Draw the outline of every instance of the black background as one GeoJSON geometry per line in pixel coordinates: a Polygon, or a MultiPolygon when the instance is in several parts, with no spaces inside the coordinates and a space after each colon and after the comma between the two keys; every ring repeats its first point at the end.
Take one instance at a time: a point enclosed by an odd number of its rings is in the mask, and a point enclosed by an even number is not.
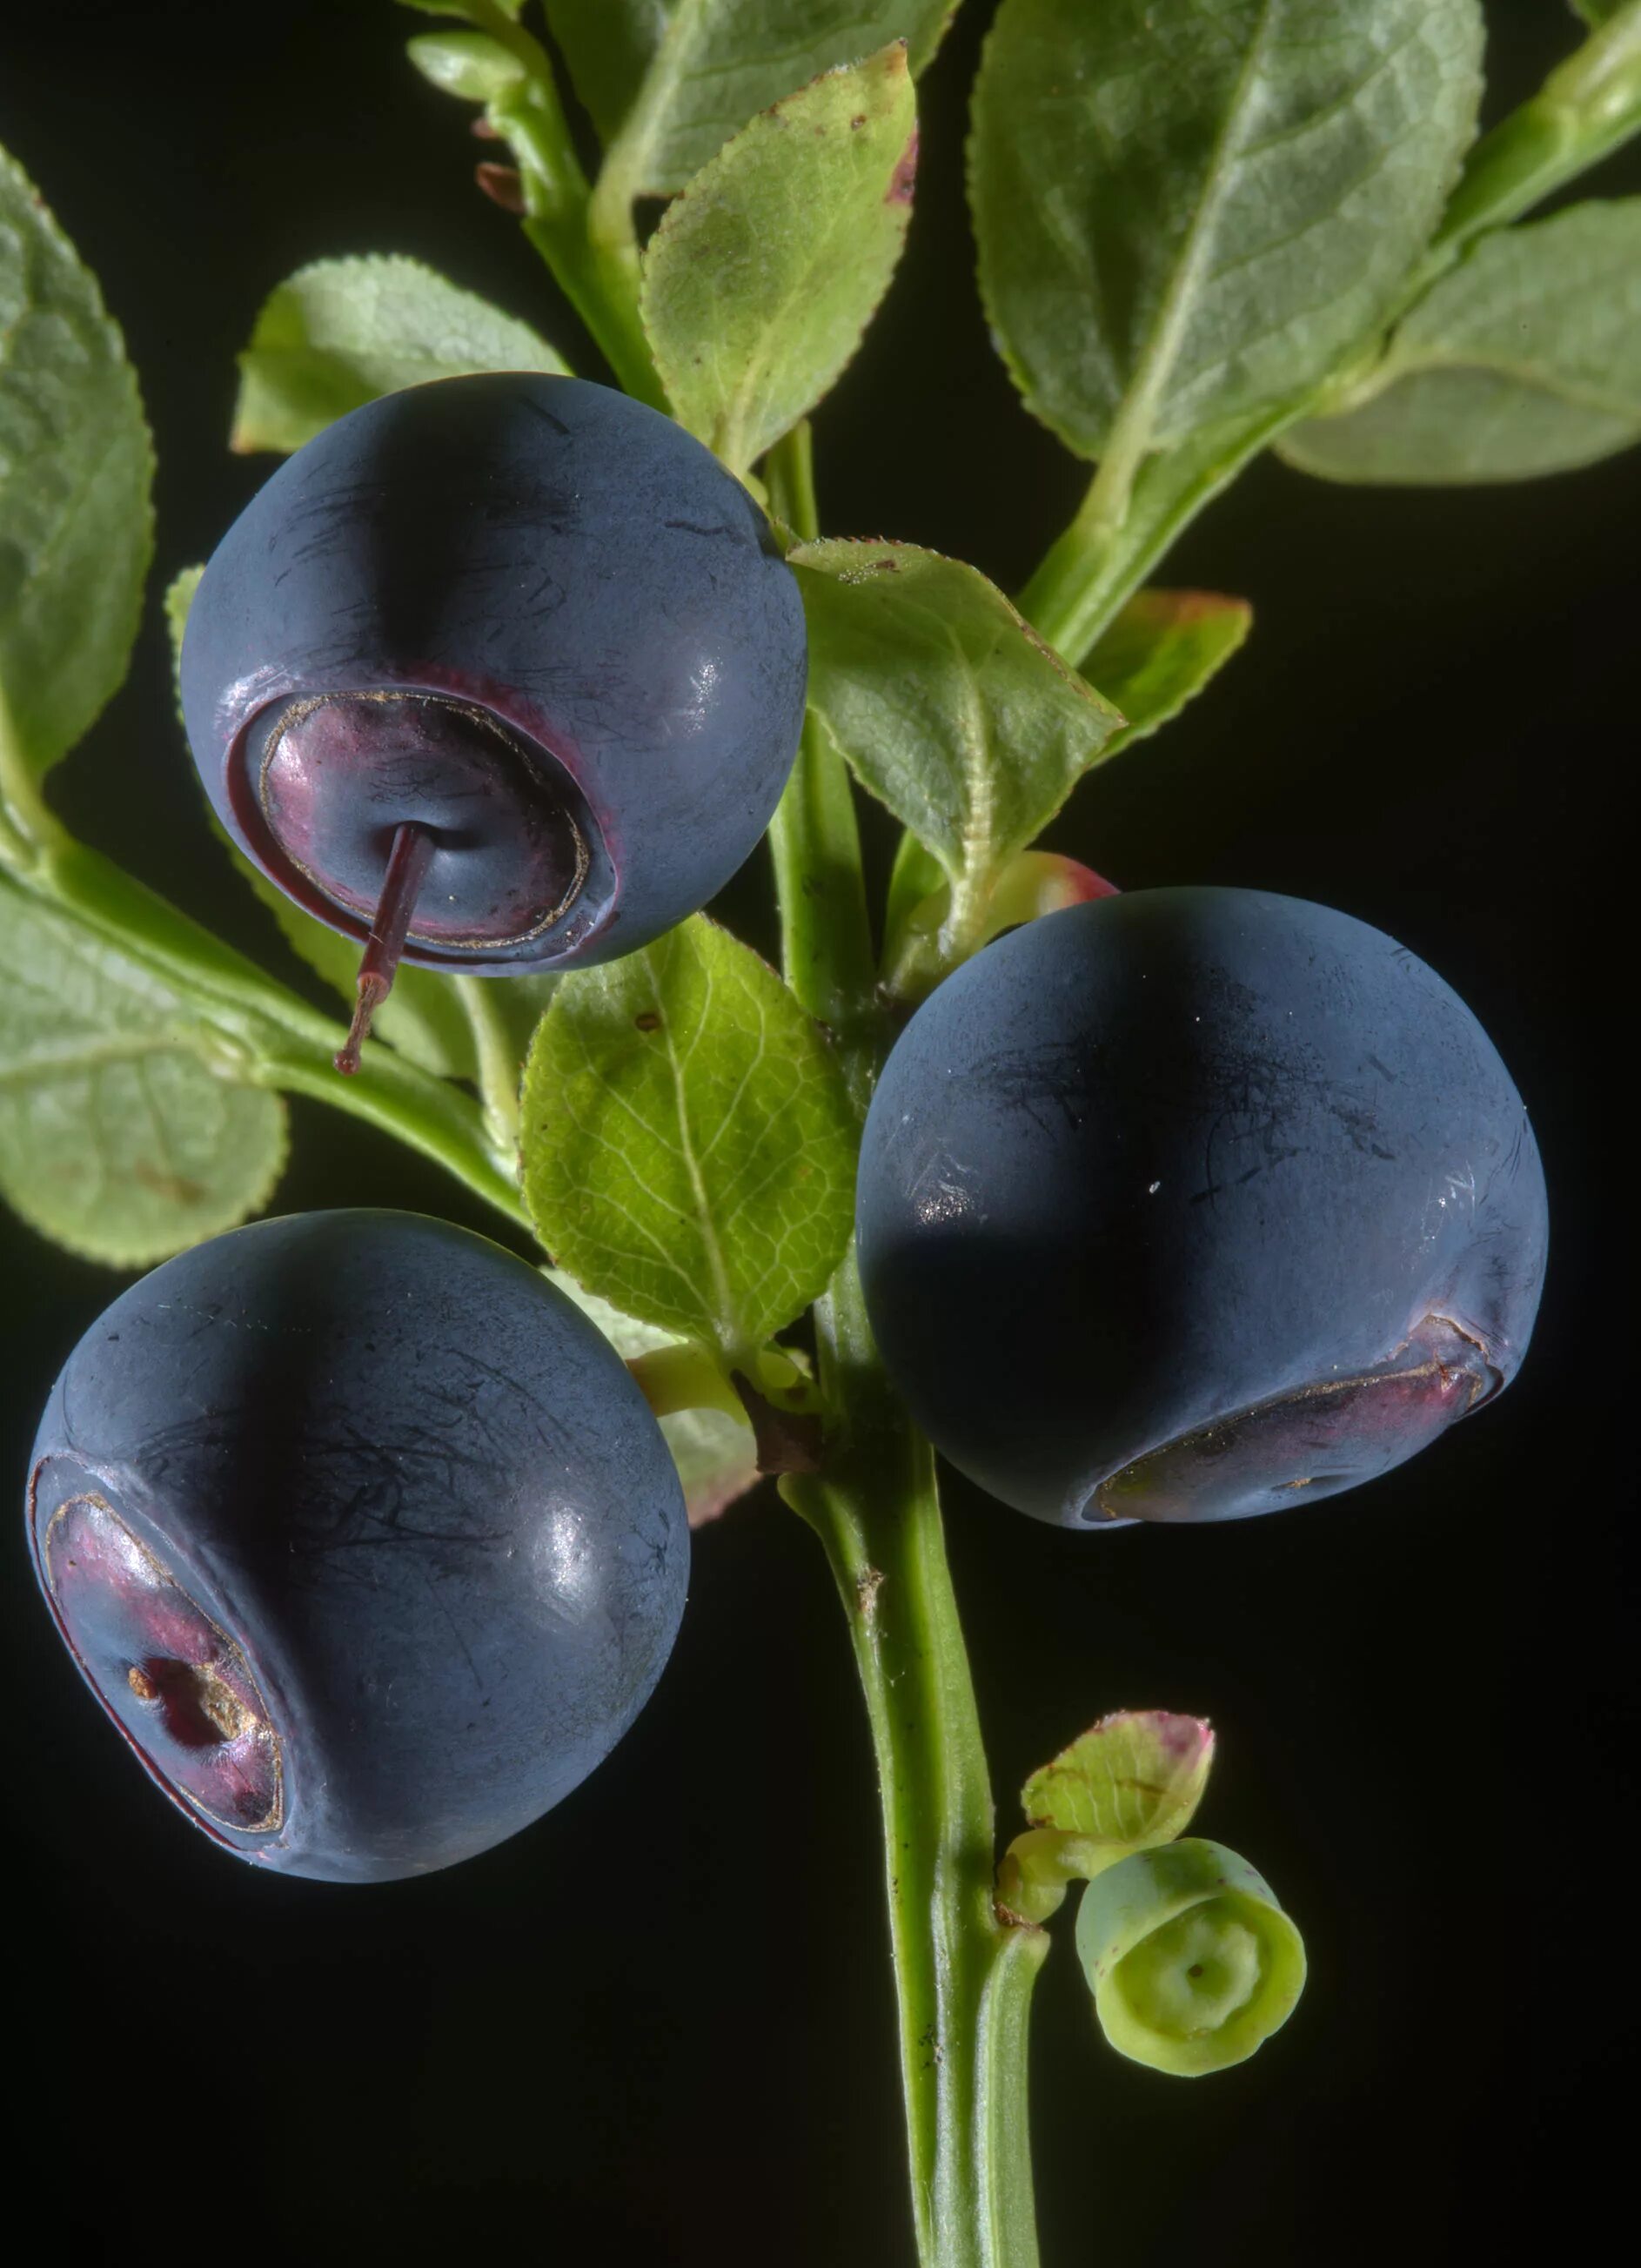
{"type": "MultiPolygon", "coordinates": [[[[1000,1792],[1103,1709],[1155,1703],[1210,1713],[1222,1754],[1203,1823],[1264,1867],[1306,1929],[1310,1990],[1282,2037],[1239,2072],[1189,2086],[1123,2066],[1100,2043],[1065,1946],[1041,1982],[1033,2076],[1045,2268],[1480,2258],[1542,2214],[1572,2257],[1628,2176],[1619,2117],[1636,1983],[1632,1889],[1619,1859],[1634,1742],[1628,1332],[1606,1335],[1634,1161],[1603,1147],[1629,1017],[1623,821],[1632,760],[1639,454],[1525,489],[1355,494],[1261,463],[1178,547],[1166,579],[1245,592],[1259,610],[1252,646],[1182,723],[1093,781],[1053,838],[1130,886],[1182,879],[1265,885],[1333,902],[1394,932],[1450,978],[1502,1045],[1538,1121],[1556,1211],[1552,1273],[1534,1357],[1504,1404],[1407,1469],[1336,1504],[1228,1530],[1077,1536],[1033,1526],[953,1485],[950,1541],[1000,1792]]],[[[19,1549],[0,1588],[12,2006],[7,2061],[22,2090],[18,2172],[77,2259],[151,2257],[220,2240],[243,2258],[519,2257],[901,2268],[909,2261],[870,1759],[840,1616],[812,1539],[768,1497],[701,1535],[685,1631],[657,1699],[610,1764],[530,1834],[444,1877],[342,1892],[228,1865],[120,1761],[38,1609],[19,1549]]],[[[172,718],[158,592],[176,567],[203,556],[268,466],[225,453],[234,356],[268,288],[318,254],[408,250],[544,327],[589,372],[597,366],[510,221],[472,190],[465,112],[424,87],[400,55],[416,22],[387,4],[11,11],[0,41],[0,135],[42,185],[123,323],[158,437],[160,563],[131,680],[54,790],[77,828],[282,969],[276,940],[211,845],[172,718]]],[[[961,107],[986,8],[972,4],[925,87],[924,166],[909,253],[880,323],[818,423],[828,529],[915,538],[1018,583],[1074,504],[1079,473],[1013,401],[974,305],[959,187],[961,107]]],[[[21,1480],[36,1410],[64,1353],[123,1279],[60,1256],[4,1217],[0,1465],[21,1480]]],[[[300,1103],[278,1209],[386,1201],[497,1227],[438,1174],[318,1106],[300,1103]]],[[[1577,35],[1552,0],[1491,6],[1495,114],[1577,35]]],[[[725,909],[768,949],[757,861],[725,909]]],[[[1641,189],[1633,155],[1599,186],[1641,189]]]]}

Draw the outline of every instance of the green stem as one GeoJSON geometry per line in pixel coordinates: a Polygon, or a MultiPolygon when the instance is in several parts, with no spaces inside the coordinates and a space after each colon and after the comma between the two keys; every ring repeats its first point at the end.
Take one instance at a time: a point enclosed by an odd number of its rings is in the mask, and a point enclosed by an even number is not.
{"type": "Polygon", "coordinates": [[[489,980],[458,975],[451,981],[463,1010],[475,1045],[480,1094],[489,1145],[500,1160],[517,1160],[519,1145],[521,1071],[509,1027],[489,980]]]}
{"type": "Polygon", "coordinates": [[[32,862],[18,877],[25,888],[66,910],[126,961],[150,970],[189,1004],[236,1077],[247,1083],[312,1097],[372,1123],[434,1160],[519,1226],[530,1225],[516,1185],[491,1155],[479,1108],[469,1097],[380,1046],[369,1050],[359,1073],[346,1078],[333,1068],[342,1029],[98,852],[72,840],[51,820],[48,836],[33,842],[32,862]]]}
{"type": "MultiPolygon", "coordinates": [[[[819,1379],[828,1421],[826,1462],[819,1475],[790,1476],[783,1491],[821,1540],[848,1617],[878,1768],[915,2225],[921,2268],[1037,2268],[1027,2111],[1026,2043],[1030,1990],[1047,1937],[1000,1924],[993,1906],[993,1808],[970,1671],[945,1550],[931,1451],[912,1427],[876,1354],[852,1250],[814,1311],[819,1379]]],[[[857,1101],[865,1105],[884,1046],[852,793],[842,756],[817,725],[806,737],[772,833],[788,982],[806,1006],[837,1033],[857,1101]]],[[[773,450],[765,466],[773,509],[801,537],[817,534],[809,436],[801,427],[773,450]]]]}
{"type": "Polygon", "coordinates": [[[1429,254],[1416,276],[1416,297],[1481,231],[1505,225],[1541,202],[1564,183],[1595,166],[1641,130],[1641,0],[1630,0],[1549,76],[1540,92],[1505,117],[1474,146],[1429,254]]]}
{"type": "Polygon", "coordinates": [[[917,2254],[923,2268],[1037,2268],[1027,2109],[1027,2029],[1031,1986],[1048,1942],[1045,1933],[1001,1925],[993,1906],[993,1808],[970,1672],[948,1569],[931,1451],[909,1424],[875,1354],[851,1256],[815,1311],[821,1386],[834,1420],[825,1471],[784,1483],[786,1498],[813,1528],[826,1550],[848,1618],[878,1766],[917,2254]]]}
{"type": "Polygon", "coordinates": [[[467,18],[516,57],[526,74],[522,91],[489,106],[489,122],[507,140],[519,161],[526,208],[523,232],[541,254],[626,392],[656,408],[667,407],[639,313],[639,254],[630,230],[622,240],[593,228],[593,195],[576,153],[550,57],[541,44],[492,0],[472,0],[467,18]]]}
{"type": "MultiPolygon", "coordinates": [[[[883,1029],[863,871],[857,817],[846,765],[817,716],[808,714],[793,772],[769,831],[787,979],[805,1007],[835,1035],[857,1101],[864,1110],[883,1029]]],[[[801,540],[818,536],[810,431],[803,423],[770,451],[764,467],[772,510],[801,540]]]]}
{"type": "Polygon", "coordinates": [[[1073,666],[1079,666],[1118,612],[1196,515],[1215,498],[1279,432],[1307,412],[1311,396],[1289,399],[1202,434],[1147,460],[1128,487],[1123,518],[1114,525],[1100,475],[1096,473],[1077,516],[1048,552],[1019,598],[1019,609],[1042,637],[1073,666]]]}

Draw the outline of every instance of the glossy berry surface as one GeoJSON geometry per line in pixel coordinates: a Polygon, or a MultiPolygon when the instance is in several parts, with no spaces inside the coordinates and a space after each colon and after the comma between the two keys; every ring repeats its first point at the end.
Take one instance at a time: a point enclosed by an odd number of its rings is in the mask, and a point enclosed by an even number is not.
{"type": "Polygon", "coordinates": [[[1507,1384],[1526,1350],[1544,1273],[1548,1220],[1542,1169],[1520,1097],[1476,1020],[1437,975],[1388,938],[1348,916],[1282,896],[1204,887],[1115,895],[1046,917],[995,943],[940,985],[898,1039],[869,1111],[857,1191],[860,1261],[871,1319],[890,1371],[937,1447],[994,1497],[1043,1520],[1069,1524],[1234,1519],[1337,1492],[1400,1462],[1507,1384]]]}
{"type": "Polygon", "coordinates": [[[669,1450],[627,1368],[581,1312],[525,1263],[467,1231],[408,1213],[351,1210],[264,1220],[170,1260],[114,1300],[71,1354],[51,1393],[32,1455],[27,1514],[36,1570],[58,1629],[87,1682],[155,1780],[217,1844],[276,1870],[337,1881],[388,1880],[449,1865],[510,1837],[558,1801],[607,1755],[649,1696],[671,1649],[683,1606],[689,1550],[684,1503],[669,1450]]]}
{"type": "Polygon", "coordinates": [[[489,372],[421,384],[363,406],[320,433],[272,475],[225,535],[206,570],[190,611],[180,668],[188,738],[212,804],[234,839],[296,902],[345,935],[369,938],[400,828],[425,837],[424,871],[412,876],[402,957],[423,964],[496,975],[600,961],[636,948],[702,905],[749,855],[771,815],[794,758],[804,707],[807,649],[797,586],[755,503],[704,447],[668,418],[604,387],[553,375],[489,372]]]}

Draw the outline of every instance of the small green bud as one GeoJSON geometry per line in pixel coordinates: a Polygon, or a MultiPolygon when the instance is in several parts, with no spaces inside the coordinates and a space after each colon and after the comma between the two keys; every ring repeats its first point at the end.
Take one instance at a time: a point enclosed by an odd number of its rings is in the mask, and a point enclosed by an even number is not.
{"type": "Polygon", "coordinates": [[[412,65],[435,87],[457,98],[489,104],[501,100],[525,83],[525,66],[496,40],[479,32],[447,32],[414,37],[406,45],[412,65]]]}
{"type": "Polygon", "coordinates": [[[1299,1933],[1260,1875],[1236,1854],[1214,1843],[1193,1838],[1136,1852],[1098,1875],[1084,1891],[1076,1929],[1077,1948],[1105,2035],[1117,2051],[1154,2069],[1190,2077],[1224,2069],[1247,2058],[1288,2019],[1304,1986],[1306,1959],[1299,1933]]]}

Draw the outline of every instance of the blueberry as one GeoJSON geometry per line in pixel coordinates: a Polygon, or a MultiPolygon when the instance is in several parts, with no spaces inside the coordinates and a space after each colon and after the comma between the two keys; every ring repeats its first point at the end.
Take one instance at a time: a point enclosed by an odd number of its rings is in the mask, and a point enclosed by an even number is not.
{"type": "Polygon", "coordinates": [[[360,976],[364,1023],[399,959],[485,976],[560,968],[629,953],[701,906],[743,862],[763,832],[791,767],[802,720],[807,662],[801,606],[793,579],[754,501],[703,446],[666,417],[604,387],[541,373],[487,373],[435,381],[379,399],[330,425],[272,475],[220,542],[195,597],[181,657],[182,701],[195,758],[217,814],[240,847],[298,904],[340,932],[372,944],[360,976]]]}
{"type": "Polygon", "coordinates": [[[57,1627],[81,1671],[154,1780],[224,1849],[276,1870],[340,1881],[386,1880],[447,1866],[508,1837],[557,1802],[608,1753],[650,1694],[677,1634],[689,1546],[681,1488],[659,1429],[619,1358],[576,1307],[526,1263],[482,1238],[437,1220],[386,1211],[343,1211],[269,1219],[217,1238],[168,1262],[119,1297],[78,1344],[55,1384],[33,1452],[27,1514],[36,1570],[57,1627]]]}
{"type": "Polygon", "coordinates": [[[1522,1102],[1487,1036],[1452,990],[1409,953],[1358,920],[1291,899],[1234,889],[1182,887],[1115,895],[1051,915],[994,944],[939,986],[899,1037],[871,1107],[860,1170],[857,1220],[865,1298],[884,1357],[921,1425],[950,1460],[994,1496],[1042,1520],[1063,1523],[1232,1519],[1332,1494],[1397,1464],[1505,1386],[1521,1361],[1540,1294],[1548,1236],[1543,1174],[1522,1102]]]}

